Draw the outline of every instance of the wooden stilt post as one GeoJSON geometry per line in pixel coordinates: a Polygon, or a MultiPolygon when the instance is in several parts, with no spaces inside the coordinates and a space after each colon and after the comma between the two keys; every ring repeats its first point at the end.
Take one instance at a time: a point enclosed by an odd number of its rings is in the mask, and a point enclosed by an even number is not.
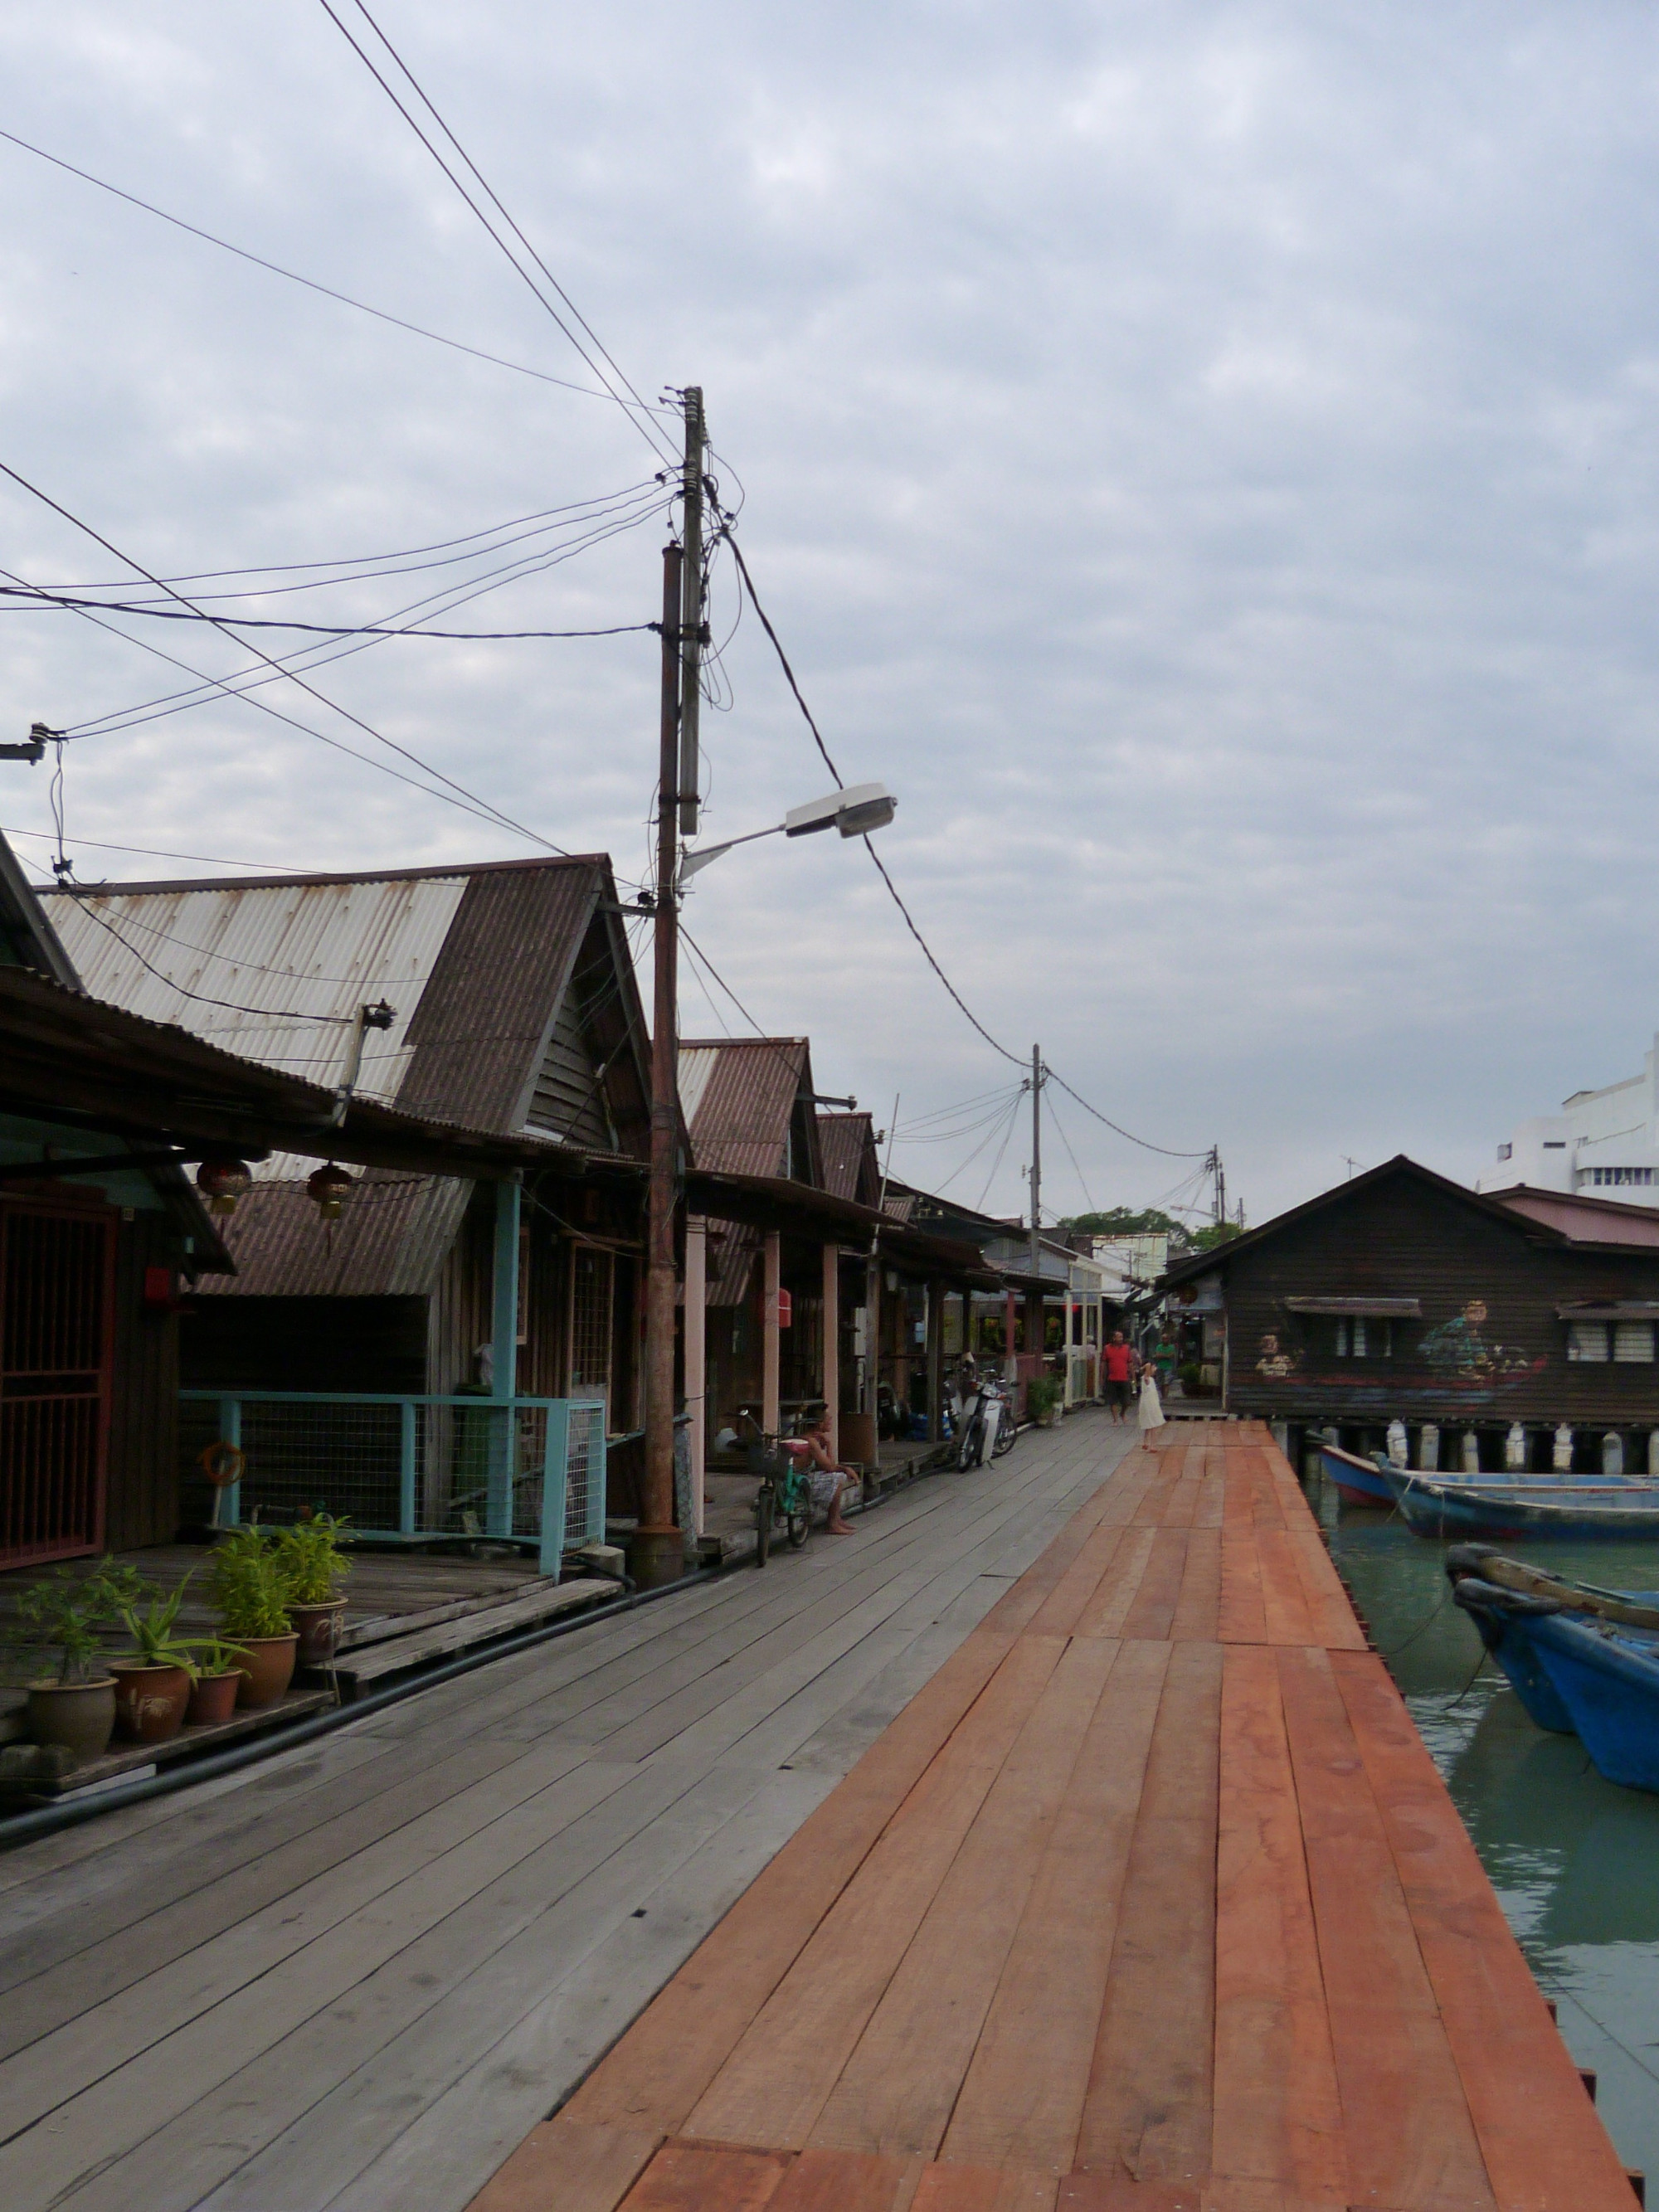
{"type": "Polygon", "coordinates": [[[695,1535],[701,1537],[704,1522],[704,1485],[707,1443],[707,1364],[706,1345],[707,1297],[707,1220],[702,1216],[689,1216],[686,1224],[684,1274],[684,1396],[690,1423],[690,1472],[695,1535]]]}
{"type": "Polygon", "coordinates": [[[763,1237],[763,1427],[769,1435],[776,1435],[781,1421],[781,1358],[779,1295],[781,1289],[781,1237],[778,1231],[768,1231],[763,1237]]]}
{"type": "Polygon", "coordinates": [[[840,1458],[839,1279],[840,1254],[838,1246],[827,1243],[822,1249],[823,1281],[822,1310],[822,1386],[827,1410],[830,1454],[840,1458]]]}

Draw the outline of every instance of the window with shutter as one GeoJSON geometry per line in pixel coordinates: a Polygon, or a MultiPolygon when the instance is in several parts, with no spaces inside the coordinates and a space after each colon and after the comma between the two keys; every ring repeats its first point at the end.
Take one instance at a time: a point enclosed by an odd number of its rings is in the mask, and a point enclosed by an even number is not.
{"type": "Polygon", "coordinates": [[[1580,1363],[1607,1363],[1609,1357],[1607,1325],[1602,1322],[1569,1322],[1568,1357],[1570,1361],[1580,1363]]]}
{"type": "Polygon", "coordinates": [[[1655,1340],[1654,1323],[1645,1321],[1620,1322],[1614,1323],[1613,1356],[1615,1362],[1651,1364],[1655,1358],[1655,1340]]]}

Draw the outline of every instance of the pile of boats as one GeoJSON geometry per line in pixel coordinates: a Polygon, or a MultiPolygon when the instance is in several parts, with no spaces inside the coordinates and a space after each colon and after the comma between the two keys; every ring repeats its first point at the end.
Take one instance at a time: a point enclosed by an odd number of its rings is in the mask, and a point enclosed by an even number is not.
{"type": "MultiPolygon", "coordinates": [[[[1455,1603],[1465,1612],[1534,1723],[1546,1730],[1577,1735],[1601,1777],[1627,1787],[1659,1792],[1659,1591],[1620,1591],[1554,1573],[1510,1557],[1487,1543],[1452,1543],[1445,1563],[1455,1603]]],[[[1659,1537],[1659,1481],[1611,1475],[1485,1474],[1458,1480],[1399,1466],[1382,1452],[1365,1461],[1327,1441],[1319,1448],[1325,1474],[1352,1503],[1393,1505],[1413,1532],[1426,1536],[1659,1537]]]]}

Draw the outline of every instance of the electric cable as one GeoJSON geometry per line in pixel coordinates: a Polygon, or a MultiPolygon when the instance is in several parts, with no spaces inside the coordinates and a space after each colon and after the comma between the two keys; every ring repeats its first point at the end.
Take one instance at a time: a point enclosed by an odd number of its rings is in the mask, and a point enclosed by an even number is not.
{"type": "Polygon", "coordinates": [[[982,1212],[992,1185],[1000,1168],[1009,1140],[1017,1121],[1017,1115],[1011,1114],[1006,1129],[977,1202],[977,1210],[982,1212]]]}
{"type": "Polygon", "coordinates": [[[757,1034],[757,1038],[769,1042],[774,1042],[727,984],[701,947],[691,936],[682,919],[678,933],[681,941],[688,945],[694,956],[757,1034]]]}
{"type": "Polygon", "coordinates": [[[679,458],[657,431],[653,410],[641,398],[544,264],[362,1],[356,0],[358,10],[410,88],[574,319],[587,334],[600,357],[597,361],[527,270],[499,230],[328,0],[319,0],[319,4],[520,276],[590,369],[654,451],[676,464],[679,458]]]}
{"type": "Polygon", "coordinates": [[[1060,1138],[1077,1176],[1091,1212],[1097,1210],[1064,1126],[1051,1103],[1049,1109],[1049,1116],[1060,1138]]]}
{"type": "Polygon", "coordinates": [[[570,392],[602,399],[614,399],[615,394],[603,388],[580,385],[435,332],[284,267],[210,233],[9,132],[0,129],[1,139],[204,241],[274,274],[402,330],[461,353],[570,392]]]}
{"type": "MultiPolygon", "coordinates": [[[[153,976],[181,996],[199,1003],[249,1014],[274,1026],[282,1022],[303,1024],[318,1022],[353,1027],[358,1017],[323,1013],[284,1015],[198,993],[178,982],[155,966],[91,905],[84,904],[79,908],[109,934],[153,976]]],[[[82,896],[88,887],[64,886],[70,896],[82,896]]]]}
{"type": "MultiPolygon", "coordinates": [[[[335,638],[390,637],[474,641],[600,638],[661,629],[660,622],[646,622],[590,629],[495,631],[457,631],[410,627],[391,628],[376,625],[335,625],[240,615],[234,618],[238,629],[278,629],[311,633],[335,638]]],[[[31,605],[80,612],[91,606],[104,611],[179,622],[200,622],[222,628],[222,617],[203,611],[189,611],[132,603],[76,599],[30,587],[0,586],[0,597],[19,603],[14,611],[25,612],[31,605]]]]}
{"type": "MultiPolygon", "coordinates": [[[[994,1125],[951,1173],[936,1187],[936,1194],[941,1195],[989,1145],[996,1133],[994,1125]]],[[[1006,1110],[1010,1130],[1018,1114],[1019,1102],[1016,1098],[1006,1110]]]]}
{"type": "MultiPolygon", "coordinates": [[[[79,836],[73,842],[87,848],[149,857],[160,857],[201,864],[259,871],[272,870],[277,873],[306,876],[321,872],[270,861],[252,861],[116,844],[79,836]]],[[[49,843],[53,842],[48,833],[0,823],[0,835],[21,837],[49,843]]]]}

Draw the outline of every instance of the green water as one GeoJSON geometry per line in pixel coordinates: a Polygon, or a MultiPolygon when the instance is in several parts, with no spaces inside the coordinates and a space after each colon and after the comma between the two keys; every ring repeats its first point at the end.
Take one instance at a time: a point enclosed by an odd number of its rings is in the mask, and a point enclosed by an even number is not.
{"type": "MultiPolygon", "coordinates": [[[[1449,1601],[1443,1565],[1446,1544],[1414,1536],[1386,1512],[1340,1505],[1330,1486],[1316,1479],[1308,1488],[1336,1556],[1459,1810],[1542,1990],[1558,2002],[1561,2030],[1577,2062],[1599,2074],[1597,2106],[1626,2162],[1659,2179],[1659,1796],[1616,1788],[1596,1776],[1577,1739],[1539,1731],[1482,1650],[1474,1626],[1449,1601]]],[[[1536,1563],[1612,1587],[1659,1590],[1659,1545],[1533,1543],[1514,1548],[1536,1563]]]]}

